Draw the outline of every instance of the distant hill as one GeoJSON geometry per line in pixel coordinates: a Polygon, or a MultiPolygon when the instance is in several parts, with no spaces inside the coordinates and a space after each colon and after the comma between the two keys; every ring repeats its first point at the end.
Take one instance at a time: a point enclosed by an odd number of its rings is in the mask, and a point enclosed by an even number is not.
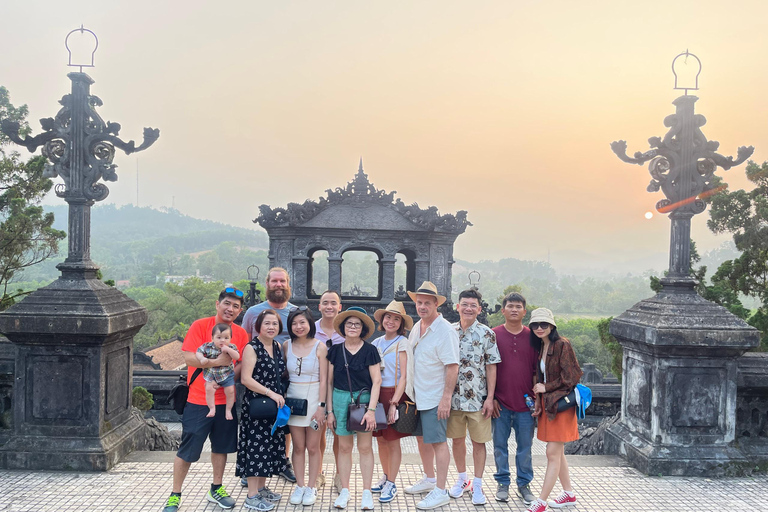
{"type": "MultiPolygon", "coordinates": [[[[224,242],[256,251],[268,249],[268,237],[265,232],[236,227],[213,221],[198,219],[182,214],[178,210],[168,209],[159,210],[148,207],[136,207],[130,204],[120,207],[109,204],[94,207],[92,211],[91,241],[92,249],[92,260],[110,269],[113,276],[128,275],[138,272],[139,267],[149,265],[156,256],[172,251],[179,255],[208,252],[224,242]]],[[[68,241],[64,240],[59,244],[59,255],[25,271],[21,280],[43,280],[56,278],[60,273],[54,267],[66,257],[68,241]]],[[[45,206],[45,211],[54,213],[55,218],[54,227],[66,231],[68,218],[68,205],[45,206]]]]}

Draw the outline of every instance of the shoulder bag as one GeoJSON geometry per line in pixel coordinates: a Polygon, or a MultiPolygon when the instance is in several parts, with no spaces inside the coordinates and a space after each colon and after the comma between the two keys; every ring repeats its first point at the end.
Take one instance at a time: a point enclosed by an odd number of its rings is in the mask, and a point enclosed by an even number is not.
{"type": "MultiPolygon", "coordinates": [[[[277,416],[278,410],[277,403],[272,399],[262,394],[255,394],[249,401],[249,415],[251,419],[265,419],[274,420],[277,416]]],[[[273,377],[276,384],[279,384],[277,377],[277,371],[276,369],[277,363],[274,357],[275,363],[275,367],[273,367],[273,377]]]]}
{"type": "MultiPolygon", "coordinates": [[[[354,399],[352,388],[348,362],[346,356],[346,348],[342,344],[341,348],[345,363],[345,367],[348,379],[348,383],[350,392],[351,402],[348,406],[347,419],[347,430],[361,432],[365,432],[366,428],[363,420],[368,408],[368,404],[360,404],[360,397],[366,391],[371,391],[367,388],[362,389],[358,395],[357,399],[354,399]]],[[[385,429],[388,425],[385,411],[382,403],[377,403],[375,410],[375,420],[376,424],[374,430],[376,431],[385,429]]]]}
{"type": "Polygon", "coordinates": [[[197,368],[193,373],[189,383],[186,382],[186,376],[182,375],[180,377],[181,382],[174,386],[170,392],[166,403],[173,401],[173,408],[177,414],[182,415],[188,400],[189,388],[195,380],[202,372],[202,368],[197,368]]]}
{"type": "MultiPolygon", "coordinates": [[[[399,433],[408,434],[413,434],[418,425],[419,419],[418,411],[417,411],[415,402],[402,400],[397,406],[398,418],[391,427],[399,433]]],[[[398,345],[396,363],[395,376],[397,380],[399,364],[399,340],[398,345]]]]}

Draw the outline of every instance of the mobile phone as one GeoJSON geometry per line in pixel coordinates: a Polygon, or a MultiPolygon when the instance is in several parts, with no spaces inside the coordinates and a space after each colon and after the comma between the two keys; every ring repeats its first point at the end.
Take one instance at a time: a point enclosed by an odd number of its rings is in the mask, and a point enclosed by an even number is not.
{"type": "Polygon", "coordinates": [[[317,420],[314,418],[312,418],[312,419],[309,426],[314,430],[316,431],[320,428],[319,427],[317,420]]]}

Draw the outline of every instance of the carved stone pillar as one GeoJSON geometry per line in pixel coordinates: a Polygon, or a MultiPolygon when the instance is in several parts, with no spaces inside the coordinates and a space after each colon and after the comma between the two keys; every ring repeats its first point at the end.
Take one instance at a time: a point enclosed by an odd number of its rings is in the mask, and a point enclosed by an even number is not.
{"type": "Polygon", "coordinates": [[[396,259],[392,258],[382,258],[379,260],[382,268],[381,296],[382,300],[391,301],[394,296],[395,284],[395,267],[396,259]]]}
{"type": "Polygon", "coordinates": [[[341,294],[342,274],[342,266],[343,258],[338,256],[328,256],[328,263],[329,267],[328,272],[328,281],[329,289],[337,291],[341,294]]]}
{"type": "Polygon", "coordinates": [[[417,258],[415,261],[416,278],[415,281],[416,282],[415,287],[419,287],[423,282],[431,279],[430,272],[430,259],[417,258]]]}
{"type": "Polygon", "coordinates": [[[311,258],[304,256],[294,256],[292,262],[293,269],[292,290],[292,296],[298,301],[306,302],[307,296],[308,264],[311,258]]]}

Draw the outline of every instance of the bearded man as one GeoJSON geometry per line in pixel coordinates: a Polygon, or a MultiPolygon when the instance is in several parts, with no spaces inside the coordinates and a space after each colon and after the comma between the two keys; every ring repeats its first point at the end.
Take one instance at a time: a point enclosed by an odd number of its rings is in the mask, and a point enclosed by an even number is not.
{"type": "Polygon", "coordinates": [[[284,268],[278,267],[273,267],[268,272],[265,285],[266,287],[266,296],[267,300],[249,308],[243,317],[242,326],[248,334],[250,341],[254,336],[254,324],[257,317],[262,310],[269,309],[273,309],[280,315],[284,329],[274,338],[282,345],[285,341],[290,339],[287,329],[287,319],[291,309],[296,307],[288,301],[291,297],[290,278],[288,273],[284,268]]]}

